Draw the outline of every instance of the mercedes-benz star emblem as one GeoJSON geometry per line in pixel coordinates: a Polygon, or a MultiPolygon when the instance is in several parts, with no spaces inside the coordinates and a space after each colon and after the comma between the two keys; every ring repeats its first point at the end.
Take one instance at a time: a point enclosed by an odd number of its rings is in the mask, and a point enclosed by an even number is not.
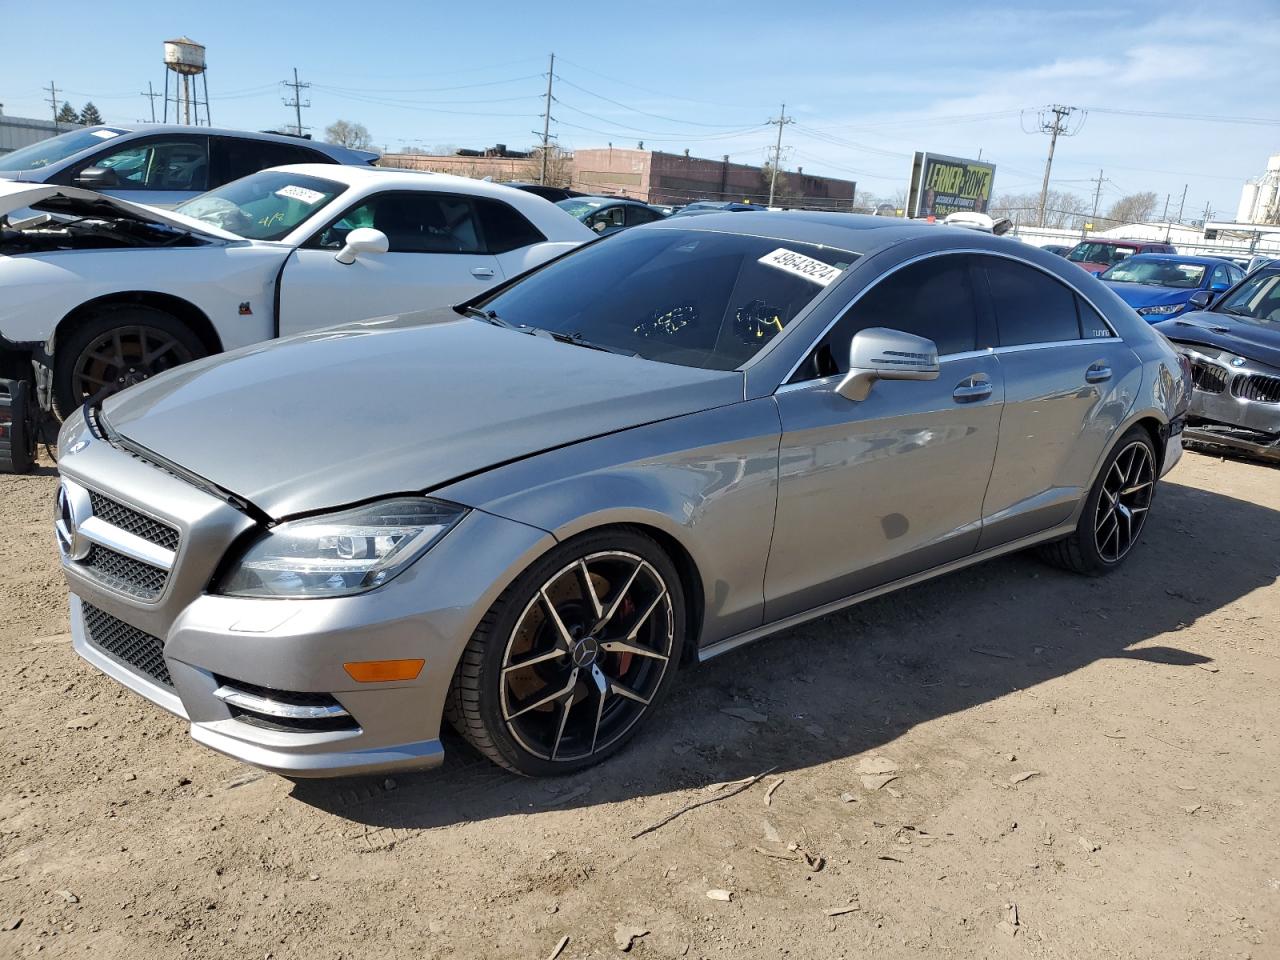
{"type": "Polygon", "coordinates": [[[78,561],[86,558],[92,545],[80,532],[80,527],[92,514],[92,508],[88,493],[85,489],[65,480],[59,485],[56,501],[55,530],[60,551],[65,559],[78,561]]]}
{"type": "Polygon", "coordinates": [[[575,666],[581,669],[590,668],[598,658],[600,651],[600,644],[594,637],[588,636],[578,641],[572,649],[572,659],[575,666]]]}

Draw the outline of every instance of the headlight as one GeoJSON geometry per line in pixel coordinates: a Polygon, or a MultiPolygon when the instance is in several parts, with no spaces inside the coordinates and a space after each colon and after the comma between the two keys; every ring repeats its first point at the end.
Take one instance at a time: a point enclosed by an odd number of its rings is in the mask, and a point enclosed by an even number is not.
{"type": "Polygon", "coordinates": [[[1157,305],[1138,308],[1136,312],[1140,315],[1167,315],[1175,313],[1182,309],[1185,304],[1167,304],[1165,305],[1157,305]]]}
{"type": "Polygon", "coordinates": [[[339,513],[282,523],[254,542],[218,585],[218,593],[243,597],[270,598],[307,598],[344,596],[370,590],[390,581],[449,531],[466,512],[466,507],[418,497],[390,499],[339,513]]]}

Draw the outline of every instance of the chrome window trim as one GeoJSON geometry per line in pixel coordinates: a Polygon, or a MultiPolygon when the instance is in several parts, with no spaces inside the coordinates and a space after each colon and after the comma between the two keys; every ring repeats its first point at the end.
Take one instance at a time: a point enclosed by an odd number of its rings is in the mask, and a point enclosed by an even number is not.
{"type": "MultiPolygon", "coordinates": [[[[790,384],[791,379],[816,347],[852,307],[868,292],[888,277],[900,270],[931,258],[955,255],[981,255],[992,256],[1012,261],[1039,271],[1054,281],[1065,286],[1087,303],[1096,313],[1111,333],[1110,337],[1048,342],[1043,344],[1021,344],[990,348],[996,352],[1017,350],[1074,343],[1088,343],[1121,339],[1105,314],[1088,295],[1042,266],[1010,253],[980,248],[961,248],[932,251],[906,259],[884,271],[869,282],[841,308],[836,311],[836,315],[805,349],[783,378],[775,392],[790,384]]],[[[980,353],[985,351],[969,351],[965,353],[980,353]]]]}
{"type": "MultiPolygon", "coordinates": [[[[834,374],[825,377],[791,383],[784,383],[775,390],[775,395],[788,393],[821,385],[835,384],[844,379],[845,374],[834,374]]],[[[986,348],[982,349],[939,355],[938,360],[939,364],[991,356],[998,354],[998,348],[986,348]]]]}

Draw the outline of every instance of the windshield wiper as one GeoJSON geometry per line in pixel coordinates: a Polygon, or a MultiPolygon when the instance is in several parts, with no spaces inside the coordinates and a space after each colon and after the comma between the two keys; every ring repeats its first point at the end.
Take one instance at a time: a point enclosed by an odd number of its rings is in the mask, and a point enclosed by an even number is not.
{"type": "Polygon", "coordinates": [[[481,320],[490,324],[524,333],[532,333],[533,329],[523,325],[517,325],[504,320],[493,310],[486,310],[472,306],[455,308],[456,311],[466,316],[481,320]]]}
{"type": "Polygon", "coordinates": [[[586,339],[576,333],[562,333],[538,328],[534,328],[532,332],[546,336],[558,342],[565,343],[589,349],[631,357],[640,357],[638,353],[623,348],[597,343],[586,339]]]}

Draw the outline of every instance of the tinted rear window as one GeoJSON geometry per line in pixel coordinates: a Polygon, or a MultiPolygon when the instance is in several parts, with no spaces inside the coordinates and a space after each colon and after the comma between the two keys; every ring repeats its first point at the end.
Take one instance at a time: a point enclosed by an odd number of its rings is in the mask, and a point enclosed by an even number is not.
{"type": "Polygon", "coordinates": [[[982,257],[981,262],[986,275],[998,328],[1000,345],[1006,346],[1080,339],[1080,329],[1074,292],[1064,284],[1035,269],[1015,262],[992,257],[982,257]]]}

